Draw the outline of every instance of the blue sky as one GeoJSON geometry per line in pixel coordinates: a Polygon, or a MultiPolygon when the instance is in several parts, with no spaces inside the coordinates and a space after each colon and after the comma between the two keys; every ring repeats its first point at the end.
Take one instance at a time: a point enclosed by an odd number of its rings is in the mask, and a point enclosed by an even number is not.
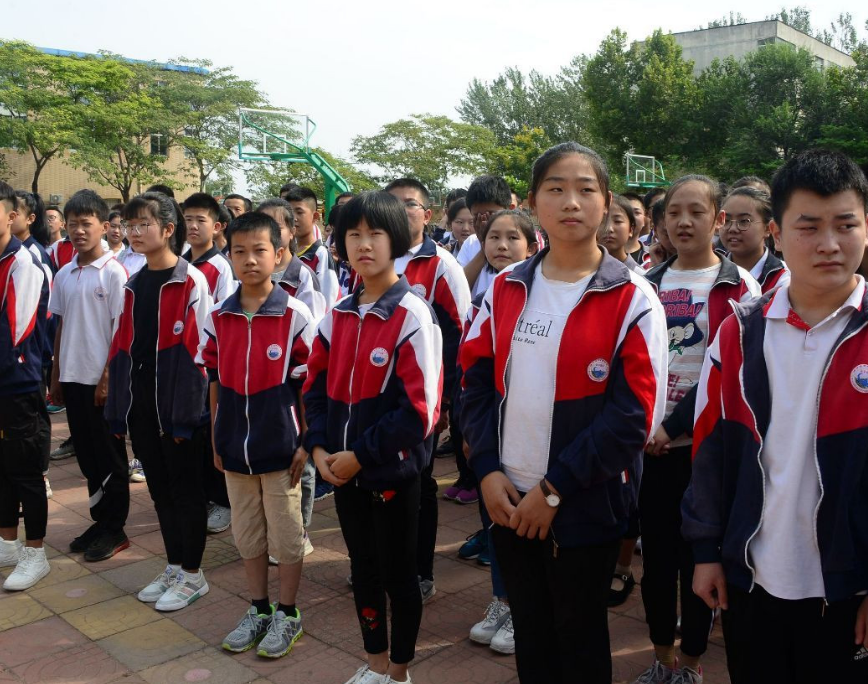
{"type": "MultiPolygon", "coordinates": [[[[92,52],[103,49],[133,57],[160,61],[179,56],[206,58],[220,66],[231,66],[242,77],[256,80],[274,104],[307,113],[320,125],[312,143],[347,157],[353,136],[374,134],[381,125],[412,113],[433,112],[457,117],[455,110],[472,77],[490,81],[509,65],[553,75],[576,54],[593,53],[612,27],[622,27],[632,40],[641,40],[657,27],[673,32],[691,30],[730,12],[741,12],[748,21],[760,21],[786,4],[780,0],[740,0],[714,8],[695,2],[616,0],[594,3],[571,0],[528,0],[404,2],[396,0],[316,2],[248,0],[242,2],[186,0],[129,3],[101,0],[4,0],[5,23],[0,38],[25,40],[40,46],[92,52]]],[[[862,31],[868,14],[863,0],[839,0],[811,10],[814,26],[825,26],[841,12],[851,12],[862,31]]]]}

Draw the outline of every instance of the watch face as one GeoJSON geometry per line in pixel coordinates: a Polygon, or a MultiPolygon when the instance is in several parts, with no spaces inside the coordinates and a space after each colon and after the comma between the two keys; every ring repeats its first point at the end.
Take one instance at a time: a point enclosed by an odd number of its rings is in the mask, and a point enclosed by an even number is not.
{"type": "Polygon", "coordinates": [[[551,494],[546,497],[547,504],[552,507],[557,507],[560,503],[560,499],[557,495],[551,494]]]}

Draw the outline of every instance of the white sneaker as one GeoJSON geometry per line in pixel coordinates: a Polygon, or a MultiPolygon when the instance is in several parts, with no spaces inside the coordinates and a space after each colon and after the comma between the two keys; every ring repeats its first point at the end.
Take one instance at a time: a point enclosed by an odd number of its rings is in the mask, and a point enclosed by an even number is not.
{"type": "Polygon", "coordinates": [[[306,531],[304,534],[304,556],[306,557],[314,552],[314,548],[306,531]]]}
{"type": "Polygon", "coordinates": [[[348,680],[345,684],[387,684],[388,676],[384,674],[378,674],[371,670],[367,664],[358,669],[352,678],[348,680]]]}
{"type": "Polygon", "coordinates": [[[209,509],[207,521],[207,532],[213,534],[225,531],[231,524],[231,509],[214,503],[209,509]]]}
{"type": "Polygon", "coordinates": [[[148,585],[139,592],[137,596],[138,600],[147,603],[155,603],[167,592],[174,582],[177,574],[181,568],[167,565],[165,570],[154,578],[148,585]]]}
{"type": "Polygon", "coordinates": [[[507,620],[510,614],[509,606],[498,598],[496,596],[486,609],[485,615],[483,620],[473,625],[471,629],[469,637],[471,641],[482,644],[490,644],[493,638],[507,620]]]}
{"type": "Polygon", "coordinates": [[[143,467],[140,460],[134,457],[129,463],[129,480],[133,483],[139,483],[146,482],[146,478],[143,467]]]}
{"type": "Polygon", "coordinates": [[[21,551],[20,557],[15,569],[8,577],[2,587],[8,591],[20,591],[30,588],[49,573],[50,567],[46,557],[44,548],[34,548],[25,546],[21,551]]]}
{"type": "Polygon", "coordinates": [[[506,620],[491,640],[490,644],[490,648],[498,653],[507,654],[515,654],[515,648],[514,631],[512,617],[510,612],[506,620]]]}
{"type": "Polygon", "coordinates": [[[46,498],[50,499],[53,498],[53,491],[50,484],[49,480],[47,476],[44,476],[44,480],[46,492],[46,498]]]}
{"type": "Polygon", "coordinates": [[[13,541],[0,540],[0,567],[13,567],[18,564],[23,546],[21,541],[17,539],[13,541]]]}
{"type": "Polygon", "coordinates": [[[386,676],[385,681],[384,679],[384,684],[412,684],[412,680],[408,672],[407,679],[401,681],[392,679],[390,676],[386,676]]]}
{"type": "Polygon", "coordinates": [[[181,570],[177,574],[171,587],[157,600],[155,607],[157,611],[172,611],[179,610],[189,605],[208,593],[210,588],[201,569],[197,576],[190,575],[181,570]]]}
{"type": "Polygon", "coordinates": [[[271,555],[268,556],[268,561],[269,565],[276,566],[280,565],[278,559],[271,555]]]}

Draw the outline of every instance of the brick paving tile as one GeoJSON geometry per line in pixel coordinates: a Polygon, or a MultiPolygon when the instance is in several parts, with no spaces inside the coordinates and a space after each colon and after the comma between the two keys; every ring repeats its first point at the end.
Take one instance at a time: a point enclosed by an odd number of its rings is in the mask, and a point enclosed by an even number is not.
{"type": "Polygon", "coordinates": [[[276,684],[297,684],[301,682],[343,682],[349,679],[355,671],[363,663],[361,659],[342,650],[328,645],[306,633],[299,640],[288,655],[280,659],[274,660],[259,657],[252,650],[247,653],[230,656],[276,684]]]}
{"type": "Polygon", "coordinates": [[[54,585],[45,587],[38,585],[31,590],[31,596],[55,613],[62,613],[98,603],[119,596],[123,593],[115,585],[96,575],[91,574],[54,585]]]}
{"type": "Polygon", "coordinates": [[[211,570],[208,570],[206,575],[209,585],[221,587],[231,594],[247,596],[246,585],[246,576],[242,560],[240,559],[211,570]]]}
{"type": "Polygon", "coordinates": [[[87,641],[85,636],[58,617],[51,617],[5,633],[0,641],[0,663],[8,667],[12,667],[83,644],[87,641]]]}
{"type": "Polygon", "coordinates": [[[164,618],[152,623],[107,637],[97,642],[104,649],[130,669],[137,672],[199,650],[206,645],[187,630],[182,628],[169,618],[164,618]]]}
{"type": "Polygon", "coordinates": [[[435,584],[438,594],[445,593],[456,593],[480,583],[486,583],[490,594],[490,573],[489,569],[479,565],[474,561],[467,561],[461,560],[456,557],[450,558],[437,555],[434,562],[434,572],[435,584]]]}
{"type": "Polygon", "coordinates": [[[62,614],[63,619],[90,639],[94,641],[130,629],[154,622],[161,618],[161,614],[154,610],[153,606],[142,603],[133,596],[126,595],[107,601],[62,614]]]}
{"type": "Polygon", "coordinates": [[[258,678],[258,673],[212,649],[205,649],[141,671],[138,675],[150,684],[175,684],[179,682],[206,682],[210,684],[244,684],[258,678]]]}
{"type": "Polygon", "coordinates": [[[19,680],[12,671],[6,669],[0,664],[0,684],[18,684],[19,680]]]}
{"type": "Polygon", "coordinates": [[[172,616],[173,620],[210,646],[219,647],[223,639],[236,625],[250,606],[249,602],[218,587],[212,585],[208,595],[195,603],[172,616]]]}
{"type": "Polygon", "coordinates": [[[152,532],[140,534],[136,538],[136,543],[152,553],[161,556],[165,557],[165,550],[161,534],[158,528],[152,532]]]}
{"type": "MultiPolygon", "coordinates": [[[[515,671],[502,663],[501,659],[489,649],[483,646],[479,647],[468,643],[457,645],[451,648],[442,650],[425,660],[411,664],[410,673],[414,684],[442,684],[446,682],[458,682],[469,684],[501,684],[516,679],[515,671]]],[[[508,656],[502,660],[511,660],[508,656]]]]}
{"type": "Polygon", "coordinates": [[[124,666],[96,645],[89,643],[62,652],[58,654],[45,656],[14,668],[15,672],[24,684],[67,684],[81,682],[89,684],[105,684],[120,680],[126,683],[130,681],[124,678],[129,672],[124,666]]]}
{"type": "MultiPolygon", "coordinates": [[[[25,625],[50,617],[52,613],[26,593],[7,594],[3,596],[0,592],[0,633],[18,627],[25,625]]],[[[2,640],[13,638],[7,635],[3,635],[2,640]]]]}
{"type": "Polygon", "coordinates": [[[90,570],[74,559],[63,555],[56,555],[53,557],[47,552],[46,554],[49,558],[50,571],[48,575],[39,582],[38,587],[41,588],[83,577],[91,574],[90,570]]]}
{"type": "MultiPolygon", "coordinates": [[[[155,576],[166,568],[166,558],[151,555],[145,559],[133,562],[116,568],[98,571],[99,576],[110,582],[126,593],[136,593],[149,583],[155,576]]],[[[101,568],[102,564],[95,564],[95,568],[101,568]]]]}
{"type": "Polygon", "coordinates": [[[207,570],[219,567],[240,559],[240,555],[235,547],[228,543],[212,537],[208,537],[202,561],[202,567],[207,570]]]}

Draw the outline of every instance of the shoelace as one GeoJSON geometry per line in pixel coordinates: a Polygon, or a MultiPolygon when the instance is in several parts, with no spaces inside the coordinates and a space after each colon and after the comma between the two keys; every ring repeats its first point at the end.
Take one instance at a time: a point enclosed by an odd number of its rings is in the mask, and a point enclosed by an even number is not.
{"type": "Polygon", "coordinates": [[[490,603],[486,611],[484,622],[487,624],[493,624],[497,622],[503,614],[506,608],[505,604],[499,600],[495,600],[490,603]]]}
{"type": "Polygon", "coordinates": [[[37,561],[37,554],[35,549],[31,549],[31,547],[24,547],[18,562],[18,569],[24,572],[28,572],[37,561]]]}
{"type": "Polygon", "coordinates": [[[660,661],[656,660],[650,669],[646,671],[636,680],[637,684],[654,684],[664,678],[665,674],[663,670],[663,665],[660,661]]]}
{"type": "Polygon", "coordinates": [[[513,622],[511,612],[510,615],[507,619],[504,624],[501,628],[502,629],[510,633],[514,633],[513,622]]]}

